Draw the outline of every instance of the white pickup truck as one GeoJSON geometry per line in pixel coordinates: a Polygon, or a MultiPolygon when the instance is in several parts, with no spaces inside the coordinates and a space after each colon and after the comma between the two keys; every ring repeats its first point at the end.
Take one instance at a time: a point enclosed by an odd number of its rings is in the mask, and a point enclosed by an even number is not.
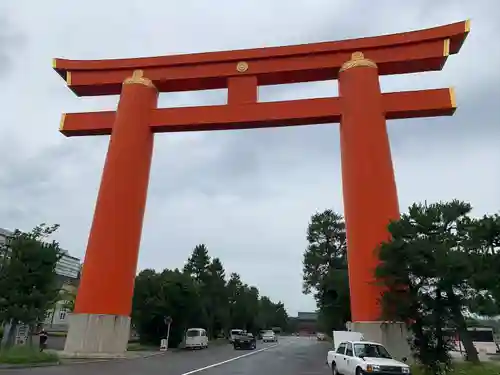
{"type": "Polygon", "coordinates": [[[331,370],[333,375],[358,375],[373,374],[384,375],[407,374],[411,374],[410,367],[404,363],[393,359],[384,346],[378,343],[365,341],[343,341],[338,346],[336,350],[329,351],[327,355],[327,363],[331,370]]]}

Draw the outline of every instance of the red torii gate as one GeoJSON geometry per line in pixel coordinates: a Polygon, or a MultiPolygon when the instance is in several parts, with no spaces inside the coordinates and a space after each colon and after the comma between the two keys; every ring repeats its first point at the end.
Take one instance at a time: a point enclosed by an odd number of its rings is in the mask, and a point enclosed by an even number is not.
{"type": "Polygon", "coordinates": [[[458,53],[469,31],[469,20],[430,29],[375,37],[302,45],[146,58],[83,61],[54,59],[54,68],[77,96],[121,95],[117,111],[63,114],[60,131],[66,136],[111,135],[85,258],[83,273],[65,350],[74,353],[122,352],[126,350],[132,299],[152,155],[154,133],[259,128],[330,123],[340,123],[343,192],[348,241],[349,277],[353,322],[376,322],[380,320],[379,297],[382,289],[373,283],[373,271],[378,261],[373,249],[388,236],[386,225],[400,215],[389,142],[386,129],[386,119],[397,119],[453,115],[456,105],[453,90],[449,88],[391,93],[381,93],[378,76],[441,70],[450,54],[458,53]],[[339,97],[260,103],[257,97],[257,86],[326,80],[339,79],[339,97]],[[228,88],[227,105],[158,109],[157,102],[158,92],[217,89],[228,88]]]}

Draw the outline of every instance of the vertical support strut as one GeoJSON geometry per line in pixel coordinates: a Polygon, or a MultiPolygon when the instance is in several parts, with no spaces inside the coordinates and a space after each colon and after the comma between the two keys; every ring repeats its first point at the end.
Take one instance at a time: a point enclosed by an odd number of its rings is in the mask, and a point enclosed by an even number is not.
{"type": "Polygon", "coordinates": [[[251,103],[256,103],[258,99],[258,89],[257,80],[256,76],[236,76],[228,78],[228,105],[246,104],[251,103]]]}
{"type": "Polygon", "coordinates": [[[152,82],[142,76],[142,71],[138,70],[129,78],[124,81],[108,149],[87,248],[80,286],[65,348],[65,352],[124,352],[128,339],[133,292],[151,164],[154,138],[149,126],[152,111],[156,108],[158,93],[152,82]]]}
{"type": "Polygon", "coordinates": [[[339,95],[341,99],[342,113],[340,129],[343,191],[348,249],[349,278],[352,322],[373,322],[381,320],[381,309],[379,302],[383,287],[375,284],[374,271],[379,262],[376,249],[381,242],[388,239],[387,225],[392,220],[400,217],[397,192],[380,86],[377,65],[372,61],[364,58],[363,53],[357,52],[342,67],[339,74],[339,95]]]}

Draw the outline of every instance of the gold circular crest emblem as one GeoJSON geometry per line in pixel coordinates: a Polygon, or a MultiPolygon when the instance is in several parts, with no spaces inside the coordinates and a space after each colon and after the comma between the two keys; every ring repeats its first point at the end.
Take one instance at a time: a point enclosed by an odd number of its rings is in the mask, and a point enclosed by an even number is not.
{"type": "Polygon", "coordinates": [[[236,68],[238,72],[243,72],[247,71],[249,66],[247,65],[249,64],[243,61],[238,63],[236,68]]]}

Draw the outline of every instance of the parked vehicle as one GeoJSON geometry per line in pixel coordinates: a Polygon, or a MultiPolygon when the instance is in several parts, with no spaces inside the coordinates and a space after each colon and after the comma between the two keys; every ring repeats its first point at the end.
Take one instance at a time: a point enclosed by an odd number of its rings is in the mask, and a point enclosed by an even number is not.
{"type": "MultiPolygon", "coordinates": [[[[344,341],[339,344],[336,350],[329,351],[327,355],[327,363],[331,370],[333,375],[361,375],[370,373],[393,374],[411,374],[410,367],[404,363],[393,359],[384,346],[376,342],[360,341],[344,341]]],[[[406,361],[405,357],[402,361],[406,361]]]]}
{"type": "Polygon", "coordinates": [[[318,341],[325,341],[326,339],[326,335],[323,333],[318,332],[316,335],[318,341]]]}
{"type": "Polygon", "coordinates": [[[252,349],[250,350],[256,349],[256,339],[252,333],[249,333],[244,331],[234,337],[234,341],[233,345],[235,350],[242,349],[252,349]]]}
{"type": "Polygon", "coordinates": [[[185,345],[186,349],[202,349],[208,347],[208,338],[206,330],[202,328],[190,328],[186,331],[185,338],[185,345]]]}
{"type": "Polygon", "coordinates": [[[232,329],[230,332],[229,341],[231,344],[235,342],[234,341],[235,336],[240,334],[244,331],[241,329],[232,329]]]}
{"type": "Polygon", "coordinates": [[[278,342],[278,339],[276,334],[271,330],[267,331],[266,331],[262,334],[262,338],[263,342],[278,342]]]}

